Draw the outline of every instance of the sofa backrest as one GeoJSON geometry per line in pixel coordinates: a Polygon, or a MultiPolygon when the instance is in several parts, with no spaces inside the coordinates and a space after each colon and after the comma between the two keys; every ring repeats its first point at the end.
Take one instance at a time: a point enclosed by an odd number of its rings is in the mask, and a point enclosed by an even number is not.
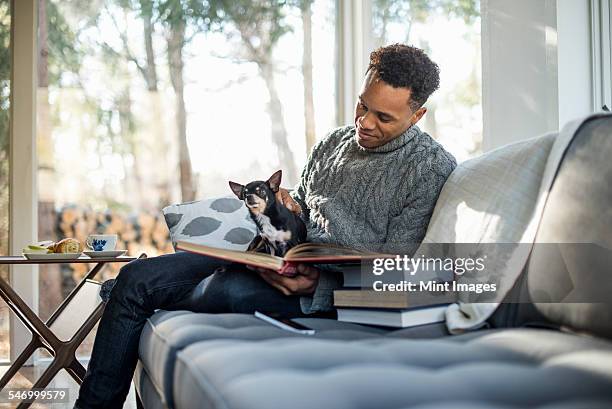
{"type": "Polygon", "coordinates": [[[563,158],[552,185],[537,232],[534,246],[523,273],[522,279],[506,299],[524,302],[511,307],[503,306],[492,318],[492,322],[520,325],[530,322],[548,323],[556,326],[612,338],[612,115],[590,118],[576,132],[563,158]],[[528,298],[532,303],[525,303],[528,298]]]}

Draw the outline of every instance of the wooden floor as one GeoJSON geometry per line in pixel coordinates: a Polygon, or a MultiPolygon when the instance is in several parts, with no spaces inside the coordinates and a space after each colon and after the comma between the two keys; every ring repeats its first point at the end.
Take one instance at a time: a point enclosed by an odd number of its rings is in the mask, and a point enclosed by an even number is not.
{"type": "MultiPolygon", "coordinates": [[[[62,370],[48,387],[61,388],[69,388],[69,403],[40,404],[34,403],[30,408],[43,409],[71,409],[78,396],[78,385],[66,372],[62,370]]],[[[33,383],[44,370],[46,362],[43,362],[35,366],[25,367],[8,383],[7,388],[27,388],[31,387],[33,383]]],[[[132,384],[124,409],[136,409],[134,389],[132,384]]],[[[0,403],[0,408],[15,408],[17,404],[0,403]]],[[[8,365],[0,365],[0,376],[6,372],[8,365]]],[[[87,361],[80,361],[83,365],[87,365],[87,361]]]]}

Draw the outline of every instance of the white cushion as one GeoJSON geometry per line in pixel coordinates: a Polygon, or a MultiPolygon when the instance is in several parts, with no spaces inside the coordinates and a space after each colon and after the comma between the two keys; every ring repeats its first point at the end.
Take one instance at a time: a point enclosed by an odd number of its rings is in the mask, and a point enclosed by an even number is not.
{"type": "Polygon", "coordinates": [[[185,240],[214,247],[238,250],[245,250],[256,233],[256,226],[250,217],[243,202],[233,197],[223,197],[166,206],[162,211],[170,233],[170,237],[174,246],[178,240],[185,240]]]}

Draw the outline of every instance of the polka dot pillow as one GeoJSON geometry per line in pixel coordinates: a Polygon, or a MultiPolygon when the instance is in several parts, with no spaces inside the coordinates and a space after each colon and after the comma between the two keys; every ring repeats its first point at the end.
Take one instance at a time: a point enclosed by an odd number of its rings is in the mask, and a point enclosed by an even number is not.
{"type": "Polygon", "coordinates": [[[185,240],[209,246],[237,250],[245,250],[256,233],[256,226],[250,217],[247,209],[243,202],[233,197],[224,197],[171,205],[166,207],[162,211],[170,233],[170,237],[175,248],[177,240],[185,240]]]}

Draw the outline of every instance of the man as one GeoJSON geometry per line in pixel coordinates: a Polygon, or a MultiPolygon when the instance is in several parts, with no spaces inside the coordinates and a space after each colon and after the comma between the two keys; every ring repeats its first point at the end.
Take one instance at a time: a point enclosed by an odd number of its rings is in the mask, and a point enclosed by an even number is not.
{"type": "MultiPolygon", "coordinates": [[[[422,50],[404,45],[396,44],[373,51],[355,110],[355,125],[334,130],[314,147],[297,188],[289,194],[285,189],[279,192],[280,198],[289,209],[299,209],[308,226],[309,240],[334,243],[350,247],[392,253],[408,253],[422,240],[441,188],[456,165],[455,159],[430,137],[415,125],[426,112],[425,101],[439,87],[439,69],[422,50]]],[[[301,265],[296,278],[288,278],[267,270],[250,271],[241,266],[190,253],[176,253],[132,262],[121,269],[100,323],[87,373],[76,404],[80,408],[121,408],[127,394],[137,360],[139,336],[146,320],[157,309],[189,308],[195,311],[214,313],[231,312],[251,313],[255,310],[275,311],[292,317],[332,310],[332,291],[340,285],[340,277],[332,271],[301,265]],[[195,287],[214,271],[214,276],[202,295],[195,287]]]]}

